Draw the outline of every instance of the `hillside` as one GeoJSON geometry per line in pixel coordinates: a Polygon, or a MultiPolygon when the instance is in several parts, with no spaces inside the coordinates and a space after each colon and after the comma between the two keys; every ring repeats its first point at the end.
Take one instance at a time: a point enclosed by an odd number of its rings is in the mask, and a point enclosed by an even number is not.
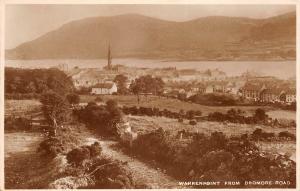
{"type": "Polygon", "coordinates": [[[71,22],[32,41],[24,43],[13,49],[6,51],[7,59],[64,59],[69,58],[88,59],[105,58],[107,53],[108,44],[111,44],[112,54],[113,58],[120,57],[153,58],[180,60],[278,60],[295,59],[296,33],[296,14],[293,12],[287,14],[265,19],[256,19],[229,17],[205,17],[184,22],[179,22],[167,21],[135,14],[131,14],[108,17],[98,17],[88,18],[71,22]]]}

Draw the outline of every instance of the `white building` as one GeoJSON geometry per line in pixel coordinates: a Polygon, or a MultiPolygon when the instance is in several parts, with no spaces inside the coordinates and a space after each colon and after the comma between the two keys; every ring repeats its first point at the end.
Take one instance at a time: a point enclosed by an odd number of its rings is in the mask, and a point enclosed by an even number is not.
{"type": "Polygon", "coordinates": [[[115,83],[100,83],[96,84],[96,85],[92,87],[91,94],[99,95],[100,94],[112,94],[117,92],[117,87],[115,83]]]}

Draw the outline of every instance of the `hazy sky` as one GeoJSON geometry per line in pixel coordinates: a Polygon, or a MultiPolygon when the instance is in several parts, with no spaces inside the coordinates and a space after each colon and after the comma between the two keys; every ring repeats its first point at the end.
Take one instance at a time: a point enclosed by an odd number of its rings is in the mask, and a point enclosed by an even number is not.
{"type": "Polygon", "coordinates": [[[194,19],[200,17],[219,15],[224,16],[259,18],[265,18],[296,10],[296,5],[6,5],[6,22],[5,26],[6,38],[5,47],[8,49],[13,48],[24,42],[32,40],[44,34],[61,26],[61,25],[70,21],[87,17],[100,16],[107,16],[131,13],[137,13],[162,19],[176,21],[184,21],[194,19]]]}

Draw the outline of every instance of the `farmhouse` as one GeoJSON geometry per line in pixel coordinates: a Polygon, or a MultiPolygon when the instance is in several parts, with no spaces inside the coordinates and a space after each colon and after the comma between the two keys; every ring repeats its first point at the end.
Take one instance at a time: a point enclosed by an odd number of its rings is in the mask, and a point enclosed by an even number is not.
{"type": "Polygon", "coordinates": [[[266,86],[264,84],[258,83],[246,83],[244,87],[242,89],[242,96],[247,99],[255,101],[259,101],[260,99],[260,95],[262,91],[266,89],[266,86]]]}
{"type": "MultiPolygon", "coordinates": [[[[260,96],[260,101],[265,102],[279,102],[281,101],[280,97],[285,93],[282,90],[274,88],[268,88],[270,89],[265,89],[261,91],[260,96]]],[[[282,101],[286,101],[284,100],[282,100],[282,101]]]]}
{"type": "Polygon", "coordinates": [[[291,103],[296,102],[296,89],[290,88],[286,90],[285,93],[286,99],[284,100],[288,103],[291,103]]]}
{"type": "Polygon", "coordinates": [[[96,84],[96,85],[92,87],[91,94],[99,95],[100,94],[112,94],[117,92],[117,87],[115,83],[100,83],[96,84]]]}
{"type": "Polygon", "coordinates": [[[205,85],[205,90],[202,92],[207,93],[214,93],[218,92],[221,93],[225,93],[226,91],[226,86],[228,82],[222,81],[214,81],[210,82],[207,82],[205,85]]]}

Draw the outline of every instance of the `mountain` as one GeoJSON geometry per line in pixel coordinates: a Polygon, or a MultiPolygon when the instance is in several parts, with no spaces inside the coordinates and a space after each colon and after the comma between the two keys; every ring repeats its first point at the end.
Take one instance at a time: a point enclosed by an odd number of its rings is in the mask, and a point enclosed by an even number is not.
{"type": "Polygon", "coordinates": [[[296,12],[265,19],[256,19],[233,17],[226,17],[218,16],[201,18],[183,22],[168,21],[135,14],[130,14],[107,17],[98,17],[88,18],[71,22],[32,41],[24,43],[15,48],[6,51],[7,59],[65,59],[70,58],[87,59],[106,58],[108,46],[110,44],[113,58],[120,57],[126,57],[183,60],[270,60],[295,59],[296,33],[296,12]]]}

